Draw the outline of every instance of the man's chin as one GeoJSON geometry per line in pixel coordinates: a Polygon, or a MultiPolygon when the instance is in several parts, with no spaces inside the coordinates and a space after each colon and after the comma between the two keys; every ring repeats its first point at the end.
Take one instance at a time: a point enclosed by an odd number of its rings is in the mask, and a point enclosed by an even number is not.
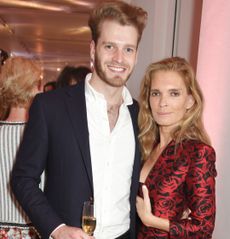
{"type": "Polygon", "coordinates": [[[114,87],[121,87],[125,85],[127,80],[124,79],[120,77],[114,77],[114,78],[106,80],[106,82],[110,85],[114,87]]]}

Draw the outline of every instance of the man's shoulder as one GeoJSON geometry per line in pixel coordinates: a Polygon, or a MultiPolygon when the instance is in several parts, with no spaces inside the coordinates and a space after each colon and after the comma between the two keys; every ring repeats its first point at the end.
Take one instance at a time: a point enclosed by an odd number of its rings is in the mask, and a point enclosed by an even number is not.
{"type": "Polygon", "coordinates": [[[55,111],[59,112],[63,110],[65,108],[66,104],[67,101],[68,103],[68,99],[71,99],[71,95],[78,95],[79,93],[74,90],[74,92],[72,92],[72,91],[74,87],[62,87],[64,88],[57,89],[50,91],[42,93],[36,95],[32,103],[31,108],[37,111],[39,108],[42,109],[49,114],[55,112],[55,111]]]}
{"type": "Polygon", "coordinates": [[[61,101],[66,97],[70,96],[70,97],[74,95],[76,96],[82,93],[79,91],[77,86],[65,86],[67,87],[60,88],[53,90],[47,92],[41,93],[36,96],[37,100],[42,101],[49,102],[57,101],[61,101]]]}

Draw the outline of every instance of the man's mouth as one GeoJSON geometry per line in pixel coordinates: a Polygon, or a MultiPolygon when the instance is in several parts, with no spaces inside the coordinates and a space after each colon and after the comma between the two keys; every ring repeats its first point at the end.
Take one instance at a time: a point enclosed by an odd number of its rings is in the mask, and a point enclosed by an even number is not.
{"type": "Polygon", "coordinates": [[[126,71],[126,67],[122,66],[108,65],[106,66],[112,71],[116,73],[121,73],[126,71]]]}

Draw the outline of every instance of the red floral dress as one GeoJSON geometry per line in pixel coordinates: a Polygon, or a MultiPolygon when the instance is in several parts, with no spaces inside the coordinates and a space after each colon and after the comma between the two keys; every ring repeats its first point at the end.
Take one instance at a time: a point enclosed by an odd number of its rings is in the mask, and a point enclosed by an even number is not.
{"type": "MultiPolygon", "coordinates": [[[[152,227],[147,227],[140,222],[137,237],[139,239],[202,239],[210,239],[214,228],[215,216],[215,179],[216,175],[215,162],[215,152],[212,147],[200,142],[192,140],[188,140],[177,146],[176,152],[174,140],[164,150],[151,170],[145,182],[148,189],[152,207],[152,213],[156,216],[169,219],[170,223],[170,231],[166,232],[152,227]],[[189,208],[191,212],[187,219],[181,219],[183,212],[189,208]]],[[[142,196],[141,192],[138,193],[142,196]]]]}

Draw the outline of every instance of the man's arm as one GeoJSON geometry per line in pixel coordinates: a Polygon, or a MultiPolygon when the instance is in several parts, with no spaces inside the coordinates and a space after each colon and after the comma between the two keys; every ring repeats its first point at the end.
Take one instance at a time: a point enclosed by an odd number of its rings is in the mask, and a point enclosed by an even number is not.
{"type": "Polygon", "coordinates": [[[48,149],[48,137],[46,120],[44,114],[41,104],[41,95],[34,98],[34,100],[30,110],[29,118],[19,150],[14,168],[12,174],[12,180],[11,182],[12,188],[18,200],[34,225],[42,236],[44,238],[48,238],[52,231],[61,224],[64,223],[51,206],[43,192],[39,188],[40,177],[45,168],[48,149]]]}

